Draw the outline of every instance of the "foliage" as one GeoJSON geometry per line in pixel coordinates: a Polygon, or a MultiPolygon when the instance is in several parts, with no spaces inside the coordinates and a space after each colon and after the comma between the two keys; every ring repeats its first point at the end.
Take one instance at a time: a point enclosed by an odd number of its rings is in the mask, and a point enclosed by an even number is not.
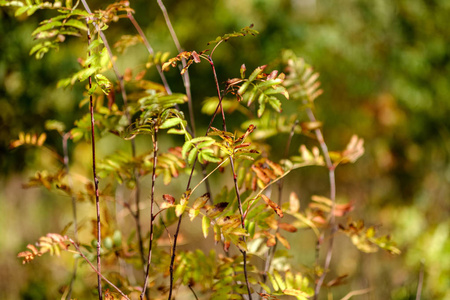
{"type": "MultiPolygon", "coordinates": [[[[99,180],[106,185],[99,190],[100,198],[121,204],[115,189],[123,185],[135,192],[138,184],[148,177],[164,177],[164,183],[174,187],[192,171],[200,173],[197,163],[203,164],[202,173],[207,175],[198,184],[212,180],[227,181],[223,178],[236,179],[238,188],[212,189],[209,196],[191,197],[199,186],[190,189],[171,191],[173,203],[159,201],[160,209],[149,216],[154,222],[154,242],[151,270],[157,273],[149,285],[151,295],[165,295],[167,288],[170,252],[158,245],[164,243],[164,238],[173,241],[174,237],[165,233],[165,227],[177,222],[182,215],[188,215],[192,220],[201,215],[201,231],[205,237],[213,230],[215,239],[225,250],[237,249],[241,251],[226,257],[216,253],[205,254],[198,249],[191,251],[176,249],[174,281],[176,285],[188,286],[202,293],[202,297],[239,297],[246,292],[244,273],[249,272],[248,280],[252,289],[267,298],[285,294],[304,298],[315,294],[312,289],[321,273],[330,271],[321,269],[321,263],[311,264],[299,273],[295,265],[262,269],[252,261],[266,253],[280,253],[280,249],[274,248],[279,243],[289,250],[289,235],[305,227],[319,239],[329,236],[330,215],[336,216],[342,230],[360,250],[375,251],[377,245],[392,252],[398,252],[387,237],[375,238],[373,226],[364,227],[363,223],[340,220],[355,208],[353,203],[336,203],[324,196],[313,196],[307,208],[297,209],[299,202],[292,193],[288,203],[280,195],[280,201],[275,200],[275,190],[298,169],[307,166],[326,166],[326,159],[317,146],[301,145],[296,155],[287,155],[279,161],[269,149],[270,138],[282,136],[286,144],[290,133],[316,138],[315,132],[327,124],[328,118],[323,122],[307,120],[302,112],[317,105],[315,101],[322,92],[317,72],[291,52],[284,52],[279,61],[282,72],[273,70],[272,65],[256,67],[247,79],[245,64],[240,67],[240,77],[228,80],[222,88],[225,94],[236,96],[236,101],[220,93],[205,103],[201,110],[213,115],[224,113],[228,128],[217,129],[211,126],[205,136],[195,136],[179,105],[192,100],[181,94],[170,94],[158,84],[138,76],[132,79],[124,71],[125,91],[120,86],[120,78],[113,78],[110,56],[98,29],[113,30],[111,21],[126,17],[126,12],[134,13],[123,3],[89,15],[85,10],[51,4],[61,19],[48,19],[40,24],[35,35],[40,40],[33,54],[41,58],[54,48],[61,47],[65,35],[86,35],[88,27],[94,34],[85,59],[80,60],[80,69],[67,79],[60,82],[60,86],[71,86],[82,80],[84,86],[91,78],[93,85],[86,90],[82,103],[86,103],[92,94],[95,106],[95,135],[98,140],[107,139],[112,136],[122,138],[121,142],[131,144],[130,139],[152,139],[153,147],[135,155],[124,150],[101,158],[97,163],[99,180]],[[160,152],[154,141],[170,135],[176,147],[160,152]],[[240,125],[228,120],[236,116],[235,111],[250,117],[240,125]],[[111,100],[114,94],[127,93],[129,101],[123,105],[119,101],[111,100]],[[230,278],[231,287],[221,282],[221,278],[230,278]],[[226,168],[235,168],[231,175],[221,172],[226,168]],[[87,15],[90,19],[85,27],[84,19],[87,15]],[[248,254],[246,263],[242,253],[248,254]],[[251,247],[260,241],[260,247],[251,247]],[[207,103],[212,109],[206,109],[207,103]]],[[[114,276],[112,265],[120,258],[142,270],[146,267],[138,262],[138,230],[125,242],[110,247],[107,241],[116,231],[110,228],[103,236],[102,256],[110,260],[102,272],[106,277],[114,276]]],[[[69,176],[72,171],[42,172],[29,181],[29,185],[41,184],[48,189],[58,189],[81,200],[83,195],[91,200],[95,198],[94,184],[90,182],[74,186],[87,188],[85,192],[77,192],[69,187],[69,176]]],[[[187,51],[168,61],[168,55],[151,55],[145,68],[163,67],[187,60],[187,65],[179,67],[187,74],[191,63],[204,59],[213,65],[211,52],[187,51]]],[[[364,150],[362,140],[355,136],[343,151],[329,151],[333,166],[356,161],[364,150]]],[[[79,120],[70,132],[73,142],[83,144],[91,139],[90,116],[86,115],[79,120]]],[[[45,134],[23,133],[11,147],[27,145],[38,146],[51,151],[60,161],[62,156],[53,148],[44,146],[45,134]]],[[[124,49],[142,42],[142,37],[126,35],[120,38],[116,51],[123,54],[124,49]]],[[[27,4],[20,13],[32,14],[37,9],[51,7],[37,3],[27,4]]],[[[135,291],[125,277],[121,277],[119,286],[130,295],[135,291]]],[[[225,46],[222,42],[243,35],[238,33],[227,34],[214,41],[225,46]]],[[[95,249],[82,239],[82,247],[95,258],[95,249]]],[[[338,135],[330,140],[341,144],[345,137],[338,135]]],[[[133,207],[131,199],[123,203],[124,207],[133,207]]],[[[149,242],[148,233],[142,233],[144,241],[149,242]]],[[[111,213],[106,206],[102,214],[111,213]]],[[[89,238],[95,241],[95,232],[89,238]]],[[[322,250],[327,246],[319,243],[322,250]]]]}

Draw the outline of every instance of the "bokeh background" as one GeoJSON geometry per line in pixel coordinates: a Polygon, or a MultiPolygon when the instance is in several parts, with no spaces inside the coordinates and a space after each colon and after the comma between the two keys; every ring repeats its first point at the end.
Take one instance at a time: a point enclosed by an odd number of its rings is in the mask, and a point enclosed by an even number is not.
{"type": "MultiPolygon", "coordinates": [[[[375,225],[382,234],[390,233],[403,253],[398,257],[385,253],[361,254],[345,239],[338,239],[338,246],[332,264],[337,274],[349,274],[342,291],[371,287],[371,292],[356,299],[415,299],[421,264],[424,272],[423,299],[450,299],[450,156],[450,2],[445,0],[344,0],[332,1],[310,0],[240,0],[196,1],[166,0],[166,5],[182,46],[187,50],[204,50],[207,42],[218,36],[252,24],[261,33],[255,37],[235,39],[221,46],[214,55],[220,81],[237,76],[242,62],[250,69],[275,60],[282,49],[292,49],[320,72],[324,94],[316,100],[316,115],[324,124],[324,134],[330,148],[338,150],[344,147],[353,133],[365,139],[366,154],[354,165],[343,166],[337,170],[338,199],[355,201],[356,210],[351,215],[356,219],[364,219],[367,225],[375,225]]],[[[77,105],[82,98],[82,87],[66,90],[56,88],[57,80],[68,76],[79,68],[76,59],[84,53],[84,44],[75,39],[69,39],[58,52],[53,52],[38,61],[27,54],[34,44],[31,33],[40,21],[52,13],[39,12],[28,18],[15,18],[11,9],[0,8],[0,299],[48,299],[57,297],[56,281],[69,277],[68,260],[44,257],[24,267],[15,255],[46,232],[60,232],[72,217],[70,199],[39,189],[23,189],[22,185],[34,171],[47,168],[52,160],[43,152],[22,148],[11,151],[8,147],[21,131],[41,133],[46,119],[61,120],[69,129],[85,111],[77,105]]],[[[136,9],[136,17],[156,51],[170,51],[173,57],[177,52],[155,1],[132,1],[131,6],[136,9]]],[[[307,203],[311,194],[327,192],[325,171],[303,170],[288,182],[295,185],[303,203],[307,203]]],[[[191,67],[191,76],[196,111],[205,98],[216,94],[209,67],[205,64],[191,67]]],[[[119,61],[121,69],[143,66],[148,56],[143,46],[137,46],[129,49],[119,61]]],[[[122,33],[135,34],[127,20],[121,20],[106,33],[112,44],[122,33]]],[[[89,157],[88,148],[70,146],[71,159],[75,165],[89,157]]],[[[179,74],[169,71],[168,76],[175,91],[183,92],[179,74]]],[[[310,264],[314,245],[308,249],[298,248],[306,253],[298,264],[310,264]]],[[[61,151],[60,136],[49,134],[48,143],[61,151]]],[[[106,5],[104,1],[89,1],[92,8],[106,5]]],[[[305,138],[295,137],[293,143],[298,146],[305,138]]],[[[199,127],[204,126],[208,120],[199,118],[199,127]]]]}

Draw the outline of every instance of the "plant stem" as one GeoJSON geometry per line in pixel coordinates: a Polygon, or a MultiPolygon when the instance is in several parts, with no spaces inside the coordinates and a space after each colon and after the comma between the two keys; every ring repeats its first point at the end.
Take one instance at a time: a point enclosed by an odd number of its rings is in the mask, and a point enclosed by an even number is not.
{"type": "MultiPolygon", "coordinates": [[[[267,257],[263,274],[263,282],[265,283],[267,279],[267,273],[269,270],[275,254],[278,243],[276,243],[273,247],[269,248],[268,252],[267,253],[267,257]]],[[[295,128],[299,122],[297,119],[292,126],[285,149],[284,158],[287,158],[289,154],[290,145],[295,132],[295,128]]],[[[278,204],[281,208],[283,186],[284,181],[280,180],[279,182],[278,180],[278,204]]],[[[275,232],[278,233],[279,229],[278,227],[275,232]]],[[[261,286],[261,290],[262,292],[262,288],[261,286]]]]}
{"type": "Polygon", "coordinates": [[[198,300],[198,298],[196,294],[191,285],[192,284],[188,284],[188,288],[190,289],[194,296],[196,300],[198,300]]]}
{"type": "MultiPolygon", "coordinates": [[[[188,69],[182,76],[183,81],[188,99],[188,106],[193,136],[197,135],[195,129],[196,128],[195,124],[195,120],[192,100],[191,89],[190,78],[188,69]]],[[[163,0],[156,0],[163,14],[165,21],[175,45],[179,53],[184,52],[179,41],[176,34],[171,22],[166,8],[162,1],[163,0]]],[[[186,65],[186,59],[182,57],[182,63],[183,69],[186,65]]]]}
{"type": "Polygon", "coordinates": [[[420,270],[418,284],[416,294],[416,300],[420,300],[421,298],[423,284],[424,276],[424,263],[425,262],[421,261],[421,265],[420,270]]]}
{"type": "MultiPolygon", "coordinates": [[[[230,164],[233,176],[235,190],[238,202],[239,210],[241,218],[241,225],[245,230],[244,219],[245,221],[244,215],[240,193],[237,181],[237,176],[235,171],[234,162],[234,157],[230,155],[230,164]]],[[[222,104],[222,100],[223,98],[221,93],[217,75],[215,68],[214,63],[210,55],[208,59],[212,68],[218,96],[220,109],[222,114],[223,130],[227,131],[225,116],[222,104]]],[[[243,265],[244,273],[249,300],[252,300],[250,285],[248,280],[247,263],[247,258],[246,251],[241,251],[243,258],[243,265]]],[[[244,236],[244,242],[246,240],[244,236]]]]}
{"type": "MultiPolygon", "coordinates": [[[[68,144],[68,140],[70,137],[70,133],[63,133],[62,136],[63,155],[65,168],[67,173],[68,184],[71,192],[72,210],[73,215],[74,235],[75,241],[79,242],[78,241],[78,232],[77,213],[76,200],[73,194],[73,182],[72,178],[70,174],[69,163],[68,144]]],[[[66,299],[71,299],[73,284],[76,280],[77,270],[78,259],[76,257],[74,264],[71,281],[70,282],[69,288],[66,299]]]]}
{"type": "Polygon", "coordinates": [[[151,193],[150,216],[150,231],[149,250],[147,259],[147,263],[144,283],[143,290],[140,296],[140,299],[143,300],[146,293],[148,282],[149,272],[152,254],[153,234],[154,224],[153,226],[154,217],[153,213],[154,195],[155,191],[156,173],[157,158],[158,148],[158,142],[157,138],[158,128],[159,127],[155,126],[152,138],[153,142],[153,159],[152,178],[151,193]]]}
{"type": "MultiPolygon", "coordinates": [[[[154,55],[154,51],[140,26],[137,22],[132,13],[128,12],[127,15],[129,19],[135,28],[142,39],[145,46],[150,55],[154,55]]],[[[156,63],[156,67],[164,86],[168,95],[172,94],[172,92],[165,76],[160,65],[156,63]]]]}
{"type": "Polygon", "coordinates": [[[89,260],[83,253],[80,249],[77,243],[71,239],[69,239],[70,243],[76,248],[77,252],[89,265],[97,274],[99,278],[100,277],[112,287],[126,299],[130,300],[130,298],[125,294],[116,286],[114,284],[101,274],[100,270],[97,269],[89,260]]]}
{"type": "MultiPolygon", "coordinates": [[[[97,221],[97,226],[96,230],[97,234],[97,258],[98,282],[98,294],[99,300],[102,300],[102,286],[100,273],[101,271],[101,224],[100,215],[99,192],[98,185],[99,181],[97,177],[96,170],[95,145],[95,129],[94,131],[95,121],[94,116],[93,97],[90,93],[89,100],[89,105],[91,120],[91,134],[92,156],[92,166],[94,182],[95,194],[96,213],[97,221]]],[[[90,45],[91,37],[89,28],[89,24],[87,33],[88,37],[88,46],[90,45]]],[[[92,78],[93,77],[89,76],[89,91],[92,86],[92,78]]],[[[91,55],[90,50],[88,53],[89,57],[91,55]]]]}
{"type": "MultiPolygon", "coordinates": [[[[328,148],[325,142],[321,129],[316,129],[315,134],[322,150],[328,170],[329,174],[330,190],[330,199],[332,202],[328,223],[331,228],[328,247],[325,259],[324,267],[323,272],[317,281],[315,287],[314,300],[318,299],[321,287],[323,283],[329,268],[331,262],[334,240],[334,235],[337,230],[335,222],[335,212],[336,190],[335,171],[335,167],[332,162],[329,153],[328,148]]],[[[306,112],[310,121],[313,122],[317,122],[313,112],[311,108],[307,107],[306,112]]]]}
{"type": "MultiPolygon", "coordinates": [[[[113,58],[113,54],[110,46],[106,37],[101,29],[95,21],[93,23],[102,40],[104,45],[107,50],[113,70],[117,79],[118,79],[122,97],[124,105],[124,110],[129,124],[131,124],[131,117],[128,110],[128,100],[125,88],[123,77],[119,72],[115,62],[113,58]]],[[[133,172],[136,182],[135,198],[136,208],[136,212],[132,211],[130,206],[128,206],[129,211],[130,209],[131,214],[135,220],[137,231],[140,254],[142,264],[144,267],[145,262],[143,246],[142,231],[140,224],[140,214],[139,210],[140,202],[140,193],[139,174],[135,168],[133,172]]],[[[132,155],[133,159],[136,155],[136,148],[135,141],[131,140],[132,155]]],[[[82,3],[86,11],[90,14],[92,14],[89,6],[85,0],[81,0],[82,3]]]]}
{"type": "MultiPolygon", "coordinates": [[[[174,264],[176,247],[177,243],[177,239],[179,234],[180,227],[182,220],[182,216],[184,215],[180,215],[177,225],[173,240],[173,244],[172,248],[171,259],[169,270],[170,270],[169,289],[169,294],[168,299],[171,300],[173,289],[173,278],[174,264]]],[[[219,109],[220,108],[221,108],[222,97],[219,97],[219,103],[217,106],[209,125],[206,131],[205,136],[206,136],[210,129],[219,109]]],[[[190,188],[191,180],[192,180],[193,174],[198,158],[196,157],[194,161],[188,181],[186,189],[187,192],[190,188]]]]}

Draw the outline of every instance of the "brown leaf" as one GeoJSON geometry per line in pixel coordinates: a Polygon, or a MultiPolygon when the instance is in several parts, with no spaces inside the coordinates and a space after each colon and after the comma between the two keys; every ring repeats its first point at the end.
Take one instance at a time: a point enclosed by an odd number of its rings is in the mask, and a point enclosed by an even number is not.
{"type": "Polygon", "coordinates": [[[135,80],[138,81],[142,79],[145,75],[146,74],[146,70],[142,70],[142,71],[138,73],[135,77],[135,80]]]}
{"type": "Polygon", "coordinates": [[[224,210],[228,205],[228,203],[226,202],[220,202],[215,205],[211,206],[206,206],[206,215],[211,218],[215,217],[216,216],[224,210]]]}
{"type": "Polygon", "coordinates": [[[231,242],[229,241],[225,241],[224,244],[224,248],[225,252],[228,252],[229,248],[230,248],[231,242]]]}
{"type": "Polygon", "coordinates": [[[170,204],[171,204],[171,205],[175,203],[175,198],[169,194],[163,194],[163,199],[170,204]]]}
{"type": "Polygon", "coordinates": [[[273,237],[272,237],[268,239],[266,243],[267,247],[272,247],[276,245],[276,239],[273,237]]]}
{"type": "Polygon", "coordinates": [[[267,158],[265,162],[274,170],[274,171],[277,176],[282,176],[284,173],[284,171],[280,165],[271,161],[268,159],[267,158]]]}
{"type": "Polygon", "coordinates": [[[132,69],[130,68],[126,68],[124,73],[123,78],[126,81],[130,81],[132,78],[132,69]]]}
{"type": "Polygon", "coordinates": [[[268,184],[270,181],[270,179],[263,170],[261,166],[252,165],[251,167],[252,169],[256,174],[258,178],[266,184],[268,184]]]}
{"type": "Polygon", "coordinates": [[[354,207],[353,203],[347,203],[345,204],[336,204],[335,206],[334,215],[338,217],[344,216],[347,213],[351,211],[353,211],[354,207]]]}
{"type": "Polygon", "coordinates": [[[330,287],[340,285],[346,283],[342,281],[347,277],[349,276],[346,274],[344,275],[342,275],[329,281],[326,285],[328,287],[330,287]]]}
{"type": "Polygon", "coordinates": [[[277,232],[276,235],[277,238],[283,246],[284,246],[288,249],[290,249],[290,245],[288,241],[282,236],[277,232]]]}
{"type": "Polygon", "coordinates": [[[290,224],[286,223],[279,223],[278,226],[279,228],[289,232],[293,232],[292,233],[297,231],[297,228],[294,226],[290,224]]]}
{"type": "Polygon", "coordinates": [[[266,202],[266,204],[270,206],[280,218],[283,217],[283,213],[281,209],[278,204],[277,204],[271,200],[266,196],[265,195],[261,195],[262,199],[266,202]]]}

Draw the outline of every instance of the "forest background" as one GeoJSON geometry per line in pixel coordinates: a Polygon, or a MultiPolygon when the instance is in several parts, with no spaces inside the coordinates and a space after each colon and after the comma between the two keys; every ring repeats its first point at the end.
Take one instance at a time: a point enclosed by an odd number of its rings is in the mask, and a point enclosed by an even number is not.
{"type": "MultiPolygon", "coordinates": [[[[362,285],[373,287],[372,291],[360,299],[415,299],[420,272],[424,275],[423,299],[448,299],[450,282],[450,162],[450,31],[447,24],[450,19],[450,2],[443,0],[390,0],[317,1],[313,0],[185,1],[169,0],[165,2],[181,44],[187,50],[205,48],[207,42],[222,34],[254,24],[260,35],[227,43],[217,50],[216,68],[219,74],[235,74],[243,62],[250,70],[277,57],[282,49],[292,49],[320,72],[324,93],[316,102],[316,114],[324,121],[323,128],[327,142],[337,148],[344,148],[351,135],[356,134],[365,140],[365,155],[355,164],[342,167],[337,172],[338,196],[355,202],[355,214],[385,233],[390,233],[403,253],[399,257],[382,252],[370,254],[359,253],[347,240],[340,241],[333,262],[340,271],[353,274],[346,282],[346,290],[362,285]]],[[[70,127],[80,116],[78,105],[82,90],[71,92],[56,88],[56,82],[78,68],[76,59],[85,47],[74,41],[38,61],[28,54],[34,43],[30,35],[44,14],[16,19],[10,10],[1,7],[0,12],[0,245],[0,299],[49,299],[55,293],[54,282],[66,274],[60,270],[57,258],[46,257],[25,266],[15,257],[26,245],[46,233],[61,231],[71,218],[70,202],[43,189],[23,189],[22,185],[36,170],[36,166],[44,166],[49,159],[45,153],[20,148],[10,151],[9,144],[22,132],[43,132],[46,119],[59,119],[70,127]]],[[[137,1],[131,4],[140,23],[155,49],[177,54],[156,2],[137,1]]],[[[286,183],[297,186],[296,191],[306,204],[310,196],[327,190],[322,171],[307,168],[286,183]]],[[[192,91],[196,98],[202,100],[215,92],[207,65],[191,68],[192,91]]],[[[120,68],[134,66],[148,59],[144,47],[129,48],[120,68]]],[[[84,162],[90,148],[79,148],[72,151],[72,160],[84,162]]],[[[118,35],[131,29],[130,24],[115,27],[118,35]]],[[[48,136],[48,141],[59,147],[58,134],[48,136]]],[[[301,264],[311,260],[312,254],[306,251],[301,264]]],[[[103,5],[103,1],[90,1],[92,7],[103,5]]],[[[207,118],[198,120],[202,126],[207,126],[207,118]]],[[[301,144],[300,137],[294,137],[293,144],[301,144]]],[[[180,75],[168,72],[169,79],[180,75]]],[[[183,91],[181,84],[173,90],[183,91]]],[[[201,101],[193,105],[199,110],[201,101]]]]}

